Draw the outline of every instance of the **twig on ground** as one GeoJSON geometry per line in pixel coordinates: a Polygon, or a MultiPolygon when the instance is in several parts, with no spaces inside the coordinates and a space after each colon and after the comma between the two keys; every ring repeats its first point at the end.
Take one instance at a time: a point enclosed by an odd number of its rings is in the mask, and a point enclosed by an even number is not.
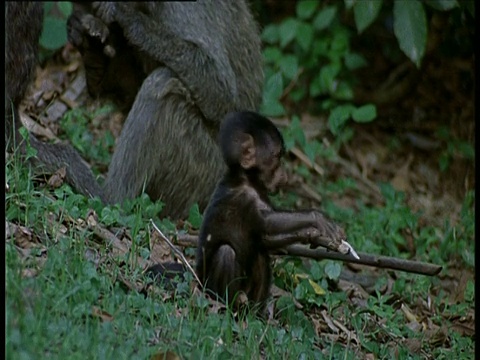
{"type": "Polygon", "coordinates": [[[360,170],[355,166],[339,156],[338,155],[334,161],[335,161],[345,168],[350,174],[352,176],[359,180],[358,186],[361,187],[361,191],[370,193],[377,201],[384,201],[379,188],[375,183],[370,180],[363,177],[360,170]]]}
{"type": "Polygon", "coordinates": [[[45,137],[49,140],[55,140],[56,142],[60,142],[59,138],[52,132],[50,128],[41,125],[26,114],[22,112],[20,112],[20,118],[22,123],[28,130],[36,135],[45,137]]]}
{"type": "Polygon", "coordinates": [[[362,252],[358,252],[360,259],[356,259],[349,255],[345,255],[323,249],[311,249],[298,245],[290,245],[284,251],[287,255],[292,255],[312,258],[317,260],[328,259],[337,260],[382,268],[389,268],[389,269],[402,271],[432,276],[437,275],[442,270],[442,266],[434,264],[379,255],[374,255],[362,252]]]}
{"type": "MultiPolygon", "coordinates": [[[[96,236],[105,241],[108,246],[111,246],[117,250],[122,254],[126,254],[130,252],[131,247],[123,241],[116,237],[112,232],[107,229],[103,227],[94,220],[90,218],[87,218],[87,223],[89,227],[94,233],[96,236]]],[[[147,262],[139,256],[136,256],[130,260],[135,260],[137,264],[138,264],[143,268],[147,267],[147,262]]]]}
{"type": "Polygon", "coordinates": [[[193,275],[196,280],[200,286],[202,289],[203,287],[202,283],[196,274],[194,270],[188,262],[182,252],[174,245],[172,243],[161,231],[156,225],[151,218],[150,221],[153,227],[158,233],[161,237],[170,247],[175,254],[179,257],[182,262],[193,275]]]}
{"type": "Polygon", "coordinates": [[[320,175],[322,176],[325,174],[325,170],[319,165],[315,162],[311,161],[304,152],[302,152],[298,147],[294,147],[289,151],[293,154],[302,162],[309,168],[312,169],[320,175]]]}
{"type": "Polygon", "coordinates": [[[303,73],[305,69],[302,66],[297,72],[293,78],[290,82],[285,88],[280,98],[282,100],[288,95],[297,83],[299,78],[303,73]]]}
{"type": "Polygon", "coordinates": [[[304,194],[299,193],[299,196],[303,196],[302,195],[317,202],[317,203],[321,203],[322,201],[322,197],[311,187],[307,184],[304,183],[300,184],[300,188],[306,193],[304,194]]]}
{"type": "Polygon", "coordinates": [[[118,250],[125,254],[129,252],[129,247],[120,240],[114,234],[97,223],[93,224],[89,223],[89,227],[93,230],[94,234],[103,240],[108,244],[106,245],[111,245],[118,250]]]}

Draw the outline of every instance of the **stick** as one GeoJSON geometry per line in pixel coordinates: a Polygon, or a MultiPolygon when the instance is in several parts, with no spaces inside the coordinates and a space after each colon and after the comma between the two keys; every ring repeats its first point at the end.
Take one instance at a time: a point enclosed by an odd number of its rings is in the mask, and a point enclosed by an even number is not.
{"type": "Polygon", "coordinates": [[[337,260],[382,268],[386,268],[413,273],[431,276],[437,275],[442,270],[442,266],[434,264],[403,259],[392,257],[371,254],[360,252],[358,254],[361,259],[356,259],[350,255],[345,255],[323,249],[311,249],[298,245],[289,245],[283,252],[289,255],[301,256],[316,259],[318,260],[327,259],[337,260]]]}
{"type": "Polygon", "coordinates": [[[177,247],[172,244],[170,240],[166,237],[156,225],[153,221],[154,220],[150,219],[151,224],[161,237],[170,247],[174,252],[180,259],[182,262],[193,275],[196,280],[202,289],[203,286],[202,283],[194,270],[188,262],[183,254],[177,247]]]}
{"type": "MultiPolygon", "coordinates": [[[[299,245],[291,245],[279,250],[273,254],[282,255],[289,255],[305,257],[320,260],[328,259],[354,263],[382,268],[386,268],[394,270],[402,271],[424,275],[432,276],[436,275],[442,270],[441,266],[434,264],[403,259],[392,257],[376,255],[361,252],[357,253],[360,259],[356,259],[349,254],[345,255],[323,249],[312,249],[299,245]]],[[[196,246],[198,240],[197,236],[187,234],[177,235],[178,244],[185,246],[196,246]]]]}

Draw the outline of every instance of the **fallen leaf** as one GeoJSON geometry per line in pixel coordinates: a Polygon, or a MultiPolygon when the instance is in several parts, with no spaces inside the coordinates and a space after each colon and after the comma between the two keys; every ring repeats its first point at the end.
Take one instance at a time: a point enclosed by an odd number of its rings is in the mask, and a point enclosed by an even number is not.
{"type": "Polygon", "coordinates": [[[172,254],[171,256],[172,251],[170,247],[160,236],[155,230],[150,235],[150,259],[152,263],[160,263],[173,261],[172,254]]]}
{"type": "Polygon", "coordinates": [[[369,295],[361,285],[346,280],[340,279],[339,280],[337,284],[337,285],[339,289],[346,293],[349,298],[353,297],[363,299],[368,299],[369,295]]]}
{"type": "Polygon", "coordinates": [[[60,187],[64,182],[64,181],[66,174],[66,167],[63,167],[59,169],[48,179],[47,183],[50,187],[55,189],[60,187]]]}
{"type": "Polygon", "coordinates": [[[415,354],[419,353],[420,352],[422,347],[422,343],[420,339],[414,339],[408,338],[404,340],[403,343],[409,350],[411,352],[415,354]]]}
{"type": "Polygon", "coordinates": [[[27,268],[22,270],[22,277],[27,278],[32,278],[36,276],[39,272],[39,269],[27,268]]]}
{"type": "Polygon", "coordinates": [[[418,321],[416,317],[411,311],[410,309],[406,304],[402,303],[401,305],[401,309],[408,321],[409,322],[417,322],[418,324],[418,321]]]}
{"type": "Polygon", "coordinates": [[[328,326],[334,333],[338,333],[340,332],[337,326],[335,326],[333,321],[330,316],[329,316],[325,310],[322,310],[321,313],[322,316],[328,326]]]}
{"type": "Polygon", "coordinates": [[[37,241],[35,241],[32,232],[27,228],[22,226],[18,226],[14,225],[15,226],[14,231],[14,243],[21,248],[25,249],[29,249],[32,248],[37,241]]]}
{"type": "Polygon", "coordinates": [[[170,351],[165,351],[167,352],[160,352],[156,354],[155,354],[149,359],[152,360],[180,360],[181,358],[176,354],[170,351]]]}
{"type": "Polygon", "coordinates": [[[93,306],[92,309],[92,316],[94,317],[98,317],[104,321],[111,321],[114,319],[113,316],[106,312],[102,310],[95,306],[93,306]]]}
{"type": "Polygon", "coordinates": [[[310,279],[308,279],[309,282],[312,287],[313,288],[316,295],[325,295],[326,293],[324,289],[318,284],[312,280],[310,279]]]}
{"type": "Polygon", "coordinates": [[[411,189],[410,180],[410,166],[413,160],[413,155],[410,153],[405,163],[400,167],[391,181],[392,186],[397,190],[406,192],[411,189]]]}
{"type": "Polygon", "coordinates": [[[86,219],[88,227],[96,227],[98,223],[98,219],[97,215],[94,211],[87,213],[87,219],[86,219]]]}

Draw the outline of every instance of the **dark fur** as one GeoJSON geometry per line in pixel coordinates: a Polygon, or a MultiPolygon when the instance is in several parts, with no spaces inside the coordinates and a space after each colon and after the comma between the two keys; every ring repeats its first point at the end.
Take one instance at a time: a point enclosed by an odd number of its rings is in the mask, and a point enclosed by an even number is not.
{"type": "Polygon", "coordinates": [[[271,157],[271,153],[283,154],[283,140],[277,129],[268,119],[254,113],[236,113],[228,115],[222,125],[219,137],[224,160],[228,167],[227,172],[217,186],[205,213],[200,233],[196,259],[196,270],[201,280],[205,282],[206,288],[223,298],[230,303],[234,302],[236,296],[242,291],[252,303],[262,304],[268,299],[271,277],[270,256],[264,242],[265,226],[260,205],[269,206],[267,190],[262,179],[263,169],[257,166],[247,170],[242,167],[241,160],[245,154],[243,144],[247,139],[242,135],[247,134],[252,136],[255,143],[256,157],[264,156],[271,157]]]}
{"type": "Polygon", "coordinates": [[[268,297],[271,279],[271,272],[269,251],[287,246],[294,243],[309,243],[313,246],[323,245],[336,250],[346,235],[339,226],[325,218],[320,212],[314,210],[298,211],[280,211],[273,208],[267,194],[276,192],[286,177],[280,161],[284,153],[283,139],[279,131],[270,120],[258,114],[250,112],[239,112],[227,115],[220,128],[219,139],[224,160],[227,166],[227,171],[217,186],[205,212],[200,234],[196,257],[196,270],[199,277],[204,283],[207,289],[235,306],[240,305],[236,298],[242,291],[251,303],[264,305],[268,297]]]}
{"type": "Polygon", "coordinates": [[[78,27],[86,13],[76,12],[69,24],[69,39],[78,45],[84,56],[89,90],[94,95],[111,96],[124,105],[128,113],[122,133],[118,140],[106,180],[106,194],[111,203],[138,196],[144,189],[152,199],[160,199],[166,203],[163,215],[178,217],[186,216],[190,207],[196,202],[204,209],[213,190],[215,182],[225,169],[215,140],[220,123],[227,112],[241,110],[254,110],[259,107],[263,82],[262,61],[258,29],[245,1],[212,1],[200,0],[195,2],[152,2],[142,3],[96,2],[89,11],[104,25],[94,24],[101,34],[107,34],[104,44],[88,29],[78,27]],[[105,54],[106,45],[115,48],[115,56],[111,57],[105,54]],[[137,95],[131,105],[132,93],[137,95]]]}
{"type": "Polygon", "coordinates": [[[171,291],[175,290],[177,284],[177,280],[181,281],[185,281],[184,273],[187,271],[183,264],[171,262],[167,263],[160,263],[153,265],[146,270],[145,274],[154,280],[157,284],[161,284],[164,288],[171,291]]]}
{"type": "MultiPolygon", "coordinates": [[[[39,38],[42,29],[43,9],[43,4],[36,2],[5,2],[5,25],[6,31],[5,42],[5,76],[5,113],[11,113],[11,101],[13,104],[15,111],[22,100],[33,76],[37,62],[38,46],[39,38]]],[[[12,134],[12,129],[5,133],[7,141],[12,134]]],[[[7,125],[12,123],[7,121],[7,125]]]]}

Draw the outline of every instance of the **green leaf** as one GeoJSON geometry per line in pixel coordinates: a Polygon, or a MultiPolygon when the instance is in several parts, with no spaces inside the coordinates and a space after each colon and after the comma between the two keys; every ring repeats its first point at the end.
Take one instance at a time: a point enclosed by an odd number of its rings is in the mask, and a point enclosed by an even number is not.
{"type": "Polygon", "coordinates": [[[118,209],[116,208],[106,207],[102,209],[102,210],[100,218],[101,222],[106,225],[110,225],[114,224],[118,221],[120,217],[120,213],[118,209]]]}
{"type": "Polygon", "coordinates": [[[359,54],[355,53],[347,53],[345,56],[345,63],[346,67],[350,70],[355,70],[359,68],[363,67],[367,65],[367,62],[365,58],[359,54]]]}
{"type": "Polygon", "coordinates": [[[303,147],[305,145],[306,141],[305,135],[298,116],[294,115],[288,127],[283,131],[283,135],[286,149],[289,150],[295,146],[296,143],[303,147]]]}
{"type": "Polygon", "coordinates": [[[442,172],[446,171],[448,168],[450,164],[450,156],[448,155],[449,154],[445,152],[441,154],[439,158],[439,167],[442,172]]]}
{"type": "Polygon", "coordinates": [[[305,90],[302,86],[301,88],[294,88],[290,91],[288,95],[289,99],[296,103],[297,103],[305,98],[306,94],[306,88],[305,90]]]}
{"type": "Polygon", "coordinates": [[[322,279],[324,271],[323,268],[323,266],[320,266],[320,263],[316,261],[312,261],[310,265],[310,273],[311,277],[315,280],[319,280],[322,279]]]}
{"type": "Polygon", "coordinates": [[[326,56],[328,52],[330,42],[325,39],[322,39],[314,38],[313,43],[312,50],[311,48],[312,56],[315,58],[326,56]]]}
{"type": "Polygon", "coordinates": [[[278,47],[274,47],[271,46],[267,47],[263,50],[263,56],[266,62],[275,64],[279,62],[282,57],[282,53],[278,47]]]}
{"type": "Polygon", "coordinates": [[[67,43],[66,20],[48,16],[44,18],[43,30],[40,39],[40,45],[44,48],[50,50],[55,50],[60,48],[67,43]]]}
{"type": "Polygon", "coordinates": [[[304,0],[298,2],[296,8],[296,13],[299,18],[303,19],[307,19],[311,17],[315,11],[318,5],[318,1],[304,0]]]}
{"type": "Polygon", "coordinates": [[[305,23],[301,22],[303,23],[299,23],[299,24],[296,35],[296,39],[298,43],[304,51],[308,51],[312,42],[314,34],[314,30],[311,24],[305,23]]]}
{"type": "Polygon", "coordinates": [[[357,0],[344,0],[344,3],[347,10],[349,10],[355,5],[356,1],[357,0]]]}
{"type": "Polygon", "coordinates": [[[286,46],[295,38],[299,24],[298,20],[293,18],[289,18],[283,22],[280,26],[279,29],[280,41],[280,45],[283,49],[286,46]]]}
{"type": "Polygon", "coordinates": [[[311,82],[309,88],[309,93],[311,97],[315,97],[318,96],[327,92],[325,88],[322,83],[322,79],[319,73],[311,82]]]}
{"type": "Polygon", "coordinates": [[[475,150],[473,146],[469,143],[464,141],[459,141],[456,146],[458,151],[467,159],[474,159],[475,155],[475,150]]]}
{"type": "Polygon", "coordinates": [[[394,32],[399,42],[399,45],[403,52],[419,67],[425,52],[427,37],[427,26],[426,17],[423,5],[417,0],[410,0],[408,1],[395,1],[393,10],[394,20],[394,32]]]}
{"type": "Polygon", "coordinates": [[[316,162],[315,161],[316,156],[320,153],[322,148],[322,144],[315,140],[307,143],[306,143],[304,147],[304,151],[307,156],[312,163],[316,162]]]}
{"type": "Polygon", "coordinates": [[[265,100],[278,100],[282,94],[283,90],[283,79],[281,73],[276,72],[273,76],[271,76],[267,81],[264,89],[263,96],[265,100]]]}
{"type": "Polygon", "coordinates": [[[292,136],[299,145],[303,147],[306,143],[306,139],[304,131],[301,125],[300,118],[296,115],[294,115],[290,124],[289,129],[291,132],[292,136]]]}
{"type": "Polygon", "coordinates": [[[464,297],[466,301],[473,302],[475,298],[475,285],[473,281],[469,280],[468,279],[464,292],[464,297]]]}
{"type": "Polygon", "coordinates": [[[22,138],[23,139],[27,141],[28,142],[29,137],[29,133],[27,129],[26,128],[22,126],[21,128],[20,126],[19,132],[22,138]]]}
{"type": "Polygon", "coordinates": [[[457,0],[425,0],[426,4],[433,8],[433,9],[441,11],[447,11],[459,6],[457,0]]]}
{"type": "Polygon", "coordinates": [[[329,92],[334,90],[334,82],[341,69],[341,68],[340,64],[336,63],[332,63],[322,67],[322,68],[319,75],[322,92],[329,92]]]}
{"type": "Polygon", "coordinates": [[[200,212],[198,204],[195,204],[190,208],[189,213],[188,222],[195,228],[199,229],[201,225],[203,220],[202,214],[200,212]]]}
{"type": "Polygon", "coordinates": [[[332,97],[339,100],[352,100],[354,96],[353,90],[352,89],[350,85],[344,81],[339,81],[332,94],[332,97]]]}
{"type": "Polygon", "coordinates": [[[148,219],[152,218],[159,217],[160,213],[164,207],[164,203],[159,200],[153,203],[151,201],[149,197],[148,200],[142,212],[142,214],[143,218],[147,218],[148,219]]]}
{"type": "Polygon", "coordinates": [[[286,150],[288,151],[293,148],[295,144],[295,140],[287,129],[282,131],[282,136],[284,140],[284,145],[286,150]]]}
{"type": "Polygon", "coordinates": [[[341,266],[338,262],[328,261],[326,265],[325,266],[325,272],[329,279],[335,280],[339,278],[341,271],[342,267],[341,266]]]}
{"type": "Polygon", "coordinates": [[[36,157],[37,155],[37,149],[31,146],[28,146],[26,152],[26,159],[31,159],[36,157]]]}
{"type": "Polygon", "coordinates": [[[294,295],[297,300],[301,300],[305,298],[308,293],[308,292],[307,288],[302,284],[304,283],[299,283],[296,287],[294,291],[294,295]]]}
{"type": "Polygon", "coordinates": [[[276,117],[280,116],[285,115],[286,112],[284,106],[278,101],[273,100],[269,101],[266,101],[262,104],[260,112],[266,116],[271,117],[276,117]]]}
{"type": "Polygon", "coordinates": [[[292,55],[286,55],[280,59],[279,64],[280,69],[287,79],[291,80],[295,77],[298,71],[299,66],[298,63],[298,59],[296,56],[292,55]]]}
{"type": "Polygon", "coordinates": [[[362,106],[355,109],[352,113],[352,119],[356,122],[361,123],[365,123],[370,122],[375,119],[377,115],[376,108],[374,104],[367,104],[362,106]]]}
{"type": "Polygon", "coordinates": [[[55,3],[56,2],[50,1],[45,1],[44,4],[44,13],[47,14],[51,11],[55,3]]]}
{"type": "Polygon", "coordinates": [[[279,42],[279,30],[278,26],[273,24],[268,24],[264,29],[261,35],[261,39],[266,43],[271,44],[275,44],[279,42]]]}
{"type": "Polygon", "coordinates": [[[65,18],[66,20],[71,14],[73,9],[72,4],[71,2],[57,2],[57,5],[60,11],[61,11],[65,18]]]}
{"type": "Polygon", "coordinates": [[[283,91],[283,79],[281,73],[276,73],[268,79],[265,86],[263,94],[263,100],[260,112],[267,116],[275,117],[276,116],[280,116],[285,114],[285,110],[283,106],[279,101],[283,91]]]}
{"type": "Polygon", "coordinates": [[[329,126],[332,134],[337,135],[342,126],[345,124],[350,117],[352,112],[355,108],[352,104],[348,104],[338,106],[332,110],[328,119],[329,126]]]}
{"type": "Polygon", "coordinates": [[[330,56],[334,56],[337,57],[338,55],[342,55],[342,56],[347,52],[350,45],[349,34],[345,31],[336,31],[334,34],[331,44],[331,51],[332,49],[330,56]]]}
{"type": "Polygon", "coordinates": [[[313,22],[313,26],[318,30],[322,30],[325,29],[330,26],[330,25],[335,17],[337,9],[335,6],[327,6],[320,11],[315,18],[313,22]]]}
{"type": "Polygon", "coordinates": [[[30,144],[29,132],[28,131],[24,126],[20,127],[19,132],[23,140],[24,139],[25,140],[27,145],[26,148],[26,159],[30,159],[36,157],[37,153],[37,150],[33,147],[30,144]]]}
{"type": "Polygon", "coordinates": [[[384,197],[387,202],[394,202],[396,201],[395,197],[396,191],[394,187],[389,183],[380,183],[379,185],[382,196],[384,197]]]}
{"type": "Polygon", "coordinates": [[[358,33],[362,33],[377,17],[380,11],[382,4],[382,0],[363,0],[355,3],[353,10],[354,10],[354,17],[358,33]]]}

